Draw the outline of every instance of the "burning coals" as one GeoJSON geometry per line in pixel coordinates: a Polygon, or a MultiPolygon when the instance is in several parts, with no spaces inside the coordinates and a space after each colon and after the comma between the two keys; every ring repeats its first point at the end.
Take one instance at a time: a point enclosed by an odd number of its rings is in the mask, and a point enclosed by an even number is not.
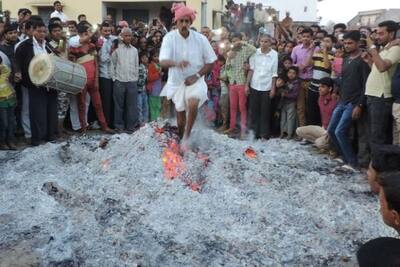
{"type": "Polygon", "coordinates": [[[162,156],[162,160],[164,168],[164,175],[167,179],[171,180],[178,178],[192,190],[195,191],[200,192],[206,180],[202,177],[204,170],[204,168],[208,166],[209,160],[208,155],[199,152],[197,148],[193,150],[188,149],[184,150],[179,143],[178,137],[176,133],[176,128],[167,124],[163,129],[155,127],[155,131],[158,135],[160,143],[164,143],[164,147],[162,156]],[[191,156],[195,156],[194,160],[190,160],[191,156]],[[161,134],[164,134],[166,138],[162,138],[161,134]]]}
{"type": "Polygon", "coordinates": [[[182,153],[173,126],[155,125],[146,126],[132,135],[122,134],[103,139],[99,136],[73,138],[68,143],[52,144],[26,149],[21,152],[0,154],[0,188],[1,192],[0,211],[0,262],[26,262],[38,266],[322,266],[342,266],[354,262],[354,254],[360,244],[377,236],[393,236],[393,232],[381,222],[377,198],[371,195],[362,175],[334,172],[336,164],[323,155],[319,155],[310,147],[301,146],[294,142],[271,140],[267,142],[252,142],[233,140],[206,129],[196,129],[193,136],[192,150],[182,153]]]}

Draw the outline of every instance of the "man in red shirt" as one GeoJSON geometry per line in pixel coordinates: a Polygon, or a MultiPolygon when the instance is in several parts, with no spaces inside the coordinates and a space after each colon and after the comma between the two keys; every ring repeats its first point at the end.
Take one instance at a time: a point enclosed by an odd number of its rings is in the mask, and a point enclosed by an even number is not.
{"type": "Polygon", "coordinates": [[[85,88],[82,92],[78,94],[78,101],[79,119],[81,126],[81,131],[85,133],[87,126],[87,113],[88,111],[86,103],[86,93],[89,93],[92,102],[102,130],[108,133],[114,133],[108,126],[103,111],[99,89],[97,61],[96,47],[95,44],[91,43],[91,39],[90,26],[83,23],[78,24],[79,41],[76,45],[70,41],[69,55],[76,60],[76,63],[81,64],[85,68],[87,76],[87,83],[85,88]]]}
{"type": "Polygon", "coordinates": [[[335,99],[332,95],[333,88],[334,84],[332,79],[328,77],[320,79],[319,94],[319,107],[321,116],[322,126],[324,127],[312,125],[297,128],[296,133],[299,137],[303,138],[310,142],[315,144],[319,149],[328,149],[329,145],[329,142],[327,130],[332,114],[332,113],[335,108],[337,103],[335,99]]]}

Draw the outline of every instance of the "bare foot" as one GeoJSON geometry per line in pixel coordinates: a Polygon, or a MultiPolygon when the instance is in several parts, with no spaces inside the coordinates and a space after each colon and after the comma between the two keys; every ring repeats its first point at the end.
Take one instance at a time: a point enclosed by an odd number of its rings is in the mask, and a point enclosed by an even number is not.
{"type": "Polygon", "coordinates": [[[115,132],[115,131],[108,127],[106,127],[101,130],[108,134],[114,134],[115,132]]]}

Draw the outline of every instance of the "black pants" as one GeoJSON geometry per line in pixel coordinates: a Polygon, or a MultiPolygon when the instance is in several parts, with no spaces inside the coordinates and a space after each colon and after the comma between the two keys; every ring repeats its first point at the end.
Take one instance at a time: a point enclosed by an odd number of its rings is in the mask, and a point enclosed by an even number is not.
{"type": "Polygon", "coordinates": [[[392,109],[393,99],[391,98],[376,97],[368,96],[367,101],[367,105],[369,117],[369,139],[370,143],[379,144],[391,144],[393,139],[392,134],[392,120],[393,122],[392,113],[392,109]]]}
{"type": "Polygon", "coordinates": [[[0,108],[0,144],[13,143],[15,140],[16,119],[15,116],[15,107],[3,107],[5,108],[0,108]]]}
{"type": "Polygon", "coordinates": [[[106,119],[107,124],[111,127],[114,127],[114,111],[113,90],[113,83],[112,79],[100,78],[99,80],[100,94],[102,102],[103,112],[106,119]]]}
{"type": "Polygon", "coordinates": [[[30,120],[32,136],[31,141],[33,145],[39,145],[41,141],[51,141],[56,139],[58,135],[58,121],[57,98],[57,92],[53,90],[48,91],[46,88],[40,87],[32,87],[28,88],[29,96],[29,104],[30,120]]]}
{"type": "Polygon", "coordinates": [[[308,92],[306,103],[306,124],[309,125],[316,125],[321,126],[321,116],[318,102],[319,100],[319,92],[316,92],[309,89],[308,92]]]}
{"type": "Polygon", "coordinates": [[[270,111],[271,100],[270,99],[269,92],[265,91],[260,91],[251,89],[250,96],[250,110],[251,124],[251,128],[254,132],[256,139],[263,138],[270,138],[270,120],[271,116],[270,111]]]}

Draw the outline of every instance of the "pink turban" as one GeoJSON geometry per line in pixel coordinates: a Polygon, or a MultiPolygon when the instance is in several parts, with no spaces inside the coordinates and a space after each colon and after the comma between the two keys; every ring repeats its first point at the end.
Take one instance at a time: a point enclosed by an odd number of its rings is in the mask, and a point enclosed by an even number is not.
{"type": "Polygon", "coordinates": [[[186,16],[191,17],[189,18],[193,21],[192,22],[196,19],[196,14],[197,12],[193,9],[189,7],[185,6],[185,4],[181,3],[173,3],[172,10],[171,8],[172,14],[173,12],[175,16],[174,19],[175,22],[180,19],[186,16]]]}

